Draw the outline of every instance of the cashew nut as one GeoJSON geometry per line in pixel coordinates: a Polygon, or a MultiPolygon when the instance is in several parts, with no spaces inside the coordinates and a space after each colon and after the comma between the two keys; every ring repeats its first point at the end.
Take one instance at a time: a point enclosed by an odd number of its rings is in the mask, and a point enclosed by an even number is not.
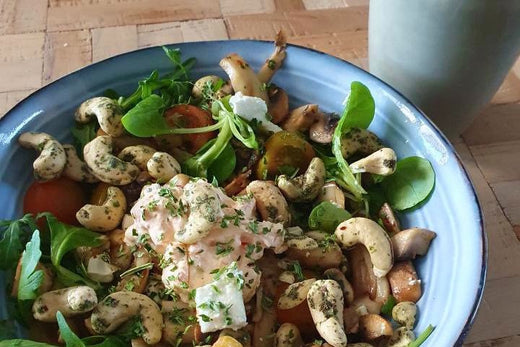
{"type": "Polygon", "coordinates": [[[401,302],[395,305],[392,310],[392,317],[396,322],[405,327],[412,330],[415,324],[415,319],[417,311],[417,307],[415,303],[407,301],[401,302]]]}
{"type": "Polygon", "coordinates": [[[157,304],[147,296],[133,292],[126,291],[124,292],[115,292],[105,297],[94,309],[91,318],[92,327],[95,332],[99,334],[107,334],[115,330],[125,322],[135,316],[139,316],[144,329],[142,337],[147,344],[153,344],[157,343],[161,340],[162,334],[163,318],[160,310],[157,304]]]}
{"type": "Polygon", "coordinates": [[[125,195],[118,187],[109,187],[107,190],[107,195],[106,199],[102,205],[96,205],[88,204],[84,206],[76,213],[76,217],[80,224],[89,229],[95,231],[101,231],[106,232],[115,229],[120,223],[123,218],[127,207],[125,195]]]}
{"type": "Polygon", "coordinates": [[[124,132],[124,128],[121,122],[123,112],[117,101],[106,97],[94,97],[83,102],[76,111],[75,116],[75,120],[80,123],[89,123],[95,117],[103,131],[113,137],[121,136],[124,132]]]}
{"type": "Polygon", "coordinates": [[[304,174],[292,179],[285,175],[278,176],[277,184],[288,200],[298,202],[308,202],[314,200],[320,192],[325,182],[326,172],[325,166],[323,162],[320,158],[316,157],[311,160],[308,168],[304,174]]]}
{"type": "Polygon", "coordinates": [[[62,145],[66,155],[66,165],[63,172],[64,176],[78,182],[95,183],[99,181],[94,175],[88,165],[78,157],[75,147],[69,144],[62,145]]]}
{"type": "Polygon", "coordinates": [[[56,322],[56,313],[59,311],[66,317],[74,316],[83,313],[91,311],[98,303],[96,294],[94,290],[87,286],[76,286],[47,292],[38,297],[35,301],[32,308],[34,319],[45,322],[56,322]]]}
{"type": "Polygon", "coordinates": [[[175,239],[181,243],[190,244],[194,243],[203,238],[209,233],[211,228],[223,215],[218,195],[213,186],[204,180],[200,179],[194,182],[190,182],[184,187],[182,200],[189,206],[190,212],[187,222],[183,228],[175,232],[175,239]]]}
{"type": "Polygon", "coordinates": [[[18,140],[20,145],[26,148],[32,148],[40,152],[39,157],[33,162],[34,175],[37,180],[50,180],[60,177],[66,165],[67,160],[65,152],[61,144],[53,137],[45,133],[28,132],[21,134],[18,140]]]}
{"type": "Polygon", "coordinates": [[[337,185],[335,182],[328,182],[323,185],[317,198],[319,202],[328,201],[334,204],[343,209],[345,208],[345,196],[343,192],[337,185]]]}
{"type": "Polygon", "coordinates": [[[350,163],[350,168],[353,173],[364,173],[364,172],[386,176],[390,175],[394,173],[396,168],[397,157],[394,151],[390,148],[382,148],[364,158],[361,159],[351,164],[350,163]]]}
{"type": "Polygon", "coordinates": [[[330,280],[317,280],[312,285],[307,295],[308,304],[313,321],[319,334],[328,343],[334,347],[347,346],[347,337],[344,330],[343,317],[343,312],[344,302],[342,289],[336,281],[330,280]]]}
{"type": "Polygon", "coordinates": [[[195,82],[192,91],[192,95],[196,98],[202,98],[204,90],[208,84],[212,87],[211,91],[213,96],[217,98],[223,97],[232,93],[232,87],[228,84],[223,84],[220,89],[216,90],[213,89],[217,83],[221,83],[224,81],[221,77],[214,75],[208,75],[200,78],[195,82]]]}
{"type": "Polygon", "coordinates": [[[140,170],[136,165],[121,160],[112,154],[113,146],[113,139],[109,136],[99,136],[95,138],[84,147],[84,160],[90,168],[95,176],[103,182],[115,185],[124,185],[130,183],[135,180],[140,170]]]}
{"type": "Polygon", "coordinates": [[[325,278],[336,281],[339,284],[343,291],[343,297],[347,304],[351,304],[354,299],[354,291],[352,286],[343,273],[339,269],[335,268],[331,268],[326,270],[323,274],[325,278]]]}
{"type": "Polygon", "coordinates": [[[226,335],[221,335],[223,336],[219,336],[219,337],[212,346],[213,347],[243,347],[243,345],[233,337],[226,335]]]}
{"type": "Polygon", "coordinates": [[[145,171],[147,170],[147,163],[152,157],[156,151],[154,148],[144,145],[135,145],[126,147],[118,154],[118,158],[124,161],[124,162],[128,162],[133,164],[137,166],[140,170],[145,171]]]}
{"type": "Polygon", "coordinates": [[[354,217],[339,224],[335,231],[336,238],[343,246],[350,247],[356,244],[360,243],[364,245],[370,254],[371,259],[375,276],[380,277],[384,276],[391,270],[393,263],[393,251],[389,236],[377,223],[367,218],[359,217],[354,217]]]}
{"type": "Polygon", "coordinates": [[[275,223],[282,223],[286,226],[290,225],[291,216],[287,202],[278,188],[272,182],[256,180],[250,183],[246,188],[246,192],[253,195],[256,201],[256,206],[263,220],[275,223]]]}
{"type": "Polygon", "coordinates": [[[148,172],[152,177],[156,179],[158,183],[164,183],[168,181],[181,172],[181,168],[180,165],[174,157],[169,154],[165,152],[156,152],[148,161],[146,165],[148,172]]]}
{"type": "Polygon", "coordinates": [[[338,245],[334,241],[326,239],[327,234],[319,232],[308,232],[304,235],[317,241],[318,247],[310,249],[308,248],[300,249],[296,247],[289,247],[286,252],[287,258],[298,260],[303,267],[319,267],[325,269],[339,267],[343,259],[342,251],[338,245]]]}
{"type": "Polygon", "coordinates": [[[389,347],[406,347],[410,345],[415,339],[415,335],[412,331],[405,327],[401,327],[397,329],[396,329],[393,334],[387,345],[389,347]]]}
{"type": "Polygon", "coordinates": [[[307,295],[312,285],[316,280],[315,278],[311,278],[306,280],[289,285],[279,298],[277,305],[278,308],[282,310],[287,310],[295,307],[302,303],[307,297],[307,295]]]}
{"type": "Polygon", "coordinates": [[[299,330],[297,326],[291,323],[283,323],[278,329],[276,333],[275,342],[275,347],[298,347],[303,346],[303,341],[299,330]]]}
{"type": "Polygon", "coordinates": [[[162,331],[162,340],[170,345],[175,346],[179,340],[183,343],[190,343],[195,340],[194,333],[194,328],[190,321],[195,315],[195,309],[191,307],[186,303],[178,300],[176,301],[161,301],[161,308],[163,316],[164,324],[162,331]]]}
{"type": "Polygon", "coordinates": [[[352,128],[348,133],[344,134],[341,140],[341,150],[342,154],[346,159],[355,153],[358,152],[364,155],[368,155],[378,150],[383,147],[380,141],[376,135],[367,130],[360,128],[352,128]]]}

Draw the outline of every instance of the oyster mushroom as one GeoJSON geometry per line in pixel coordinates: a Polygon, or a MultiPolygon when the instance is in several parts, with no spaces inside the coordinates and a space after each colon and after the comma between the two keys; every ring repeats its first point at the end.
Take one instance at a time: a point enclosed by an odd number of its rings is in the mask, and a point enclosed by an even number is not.
{"type": "Polygon", "coordinates": [[[413,259],[418,255],[423,255],[427,253],[432,239],[436,237],[436,233],[427,229],[419,228],[411,228],[399,232],[391,238],[394,254],[394,256],[397,261],[401,261],[413,259]]]}

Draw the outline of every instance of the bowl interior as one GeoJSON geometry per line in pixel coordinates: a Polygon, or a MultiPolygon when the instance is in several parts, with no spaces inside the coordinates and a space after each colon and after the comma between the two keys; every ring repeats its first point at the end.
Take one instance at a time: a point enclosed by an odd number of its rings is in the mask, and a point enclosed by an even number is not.
{"type": "MultiPolygon", "coordinates": [[[[436,187],[429,201],[419,209],[399,216],[404,227],[418,226],[433,230],[438,234],[426,256],[415,262],[422,282],[423,295],[419,303],[419,314],[416,334],[424,330],[429,323],[437,327],[424,346],[446,346],[460,343],[471,323],[480,299],[485,271],[485,239],[482,229],[482,222],[477,200],[470,182],[453,148],[423,114],[391,88],[368,73],[350,64],[322,53],[290,45],[283,68],[277,72],[273,81],[289,93],[292,106],[315,102],[326,112],[340,112],[351,82],[357,80],[369,86],[376,103],[376,116],[370,128],[390,147],[394,149],[400,158],[415,155],[429,159],[436,173],[436,187]]],[[[19,104],[0,121],[0,161],[8,164],[0,167],[0,219],[10,219],[21,215],[23,194],[32,180],[32,162],[35,158],[35,153],[17,146],[17,138],[24,130],[48,132],[65,143],[71,141],[70,131],[74,111],[83,100],[102,94],[105,89],[111,88],[123,94],[133,92],[138,80],[148,75],[154,68],[164,73],[171,67],[161,48],[150,48],[121,55],[90,66],[63,78],[36,92],[19,104]]],[[[193,71],[193,78],[208,74],[225,75],[218,65],[219,60],[230,52],[238,52],[256,69],[272,51],[272,43],[253,41],[217,41],[174,45],[182,49],[183,57],[196,57],[198,61],[193,71]]],[[[5,303],[4,285],[0,282],[0,302],[5,303]]],[[[5,312],[5,304],[0,304],[1,310],[5,312]]]]}

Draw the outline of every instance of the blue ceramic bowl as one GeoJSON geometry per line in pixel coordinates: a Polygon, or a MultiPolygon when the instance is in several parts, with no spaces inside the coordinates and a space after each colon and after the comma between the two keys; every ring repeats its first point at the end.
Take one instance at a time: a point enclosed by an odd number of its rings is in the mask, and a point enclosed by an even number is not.
{"type": "MultiPolygon", "coordinates": [[[[423,295],[419,303],[419,315],[415,333],[421,333],[429,323],[437,327],[424,346],[451,346],[461,343],[470,327],[482,295],[486,269],[486,241],[478,201],[468,176],[452,146],[424,114],[392,88],[368,73],[346,62],[322,53],[291,45],[287,50],[287,58],[282,69],[276,73],[274,81],[288,92],[293,106],[311,102],[319,104],[322,110],[340,112],[351,81],[359,80],[369,87],[376,101],[376,115],[370,129],[380,136],[388,146],[394,149],[400,158],[415,155],[430,159],[436,173],[436,187],[429,201],[419,209],[400,216],[404,227],[420,226],[436,231],[438,235],[426,256],[416,262],[422,282],[423,295]]],[[[17,145],[17,137],[24,131],[43,131],[51,134],[61,141],[71,142],[69,131],[73,123],[73,112],[83,100],[102,94],[105,89],[111,88],[123,94],[132,92],[138,80],[148,75],[154,68],[164,73],[170,66],[161,48],[155,47],[136,51],[111,58],[84,68],[54,82],[34,93],[14,107],[0,122],[0,162],[4,163],[0,169],[0,219],[11,219],[22,215],[22,196],[32,180],[32,163],[36,154],[17,145]]],[[[238,52],[255,68],[259,67],[272,51],[272,43],[255,41],[217,41],[173,45],[182,49],[183,57],[195,57],[199,60],[193,71],[194,78],[209,74],[225,75],[218,65],[219,60],[230,52],[238,52]]],[[[5,292],[0,295],[0,309],[5,312],[5,292]]],[[[0,289],[6,286],[0,282],[0,289]]]]}

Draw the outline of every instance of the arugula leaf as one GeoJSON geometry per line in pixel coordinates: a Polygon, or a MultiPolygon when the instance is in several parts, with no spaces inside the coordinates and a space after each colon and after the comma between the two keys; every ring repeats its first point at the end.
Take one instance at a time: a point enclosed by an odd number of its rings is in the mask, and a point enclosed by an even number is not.
{"type": "Polygon", "coordinates": [[[79,337],[71,330],[66,321],[62,313],[59,310],[56,314],[56,317],[61,337],[64,341],[67,347],[85,347],[85,345],[79,337]]]}
{"type": "Polygon", "coordinates": [[[68,252],[81,246],[96,247],[102,244],[102,240],[100,239],[100,235],[85,228],[72,226],[59,222],[56,218],[51,215],[46,215],[47,221],[51,236],[51,261],[61,282],[66,286],[73,286],[79,283],[83,283],[95,289],[99,289],[100,285],[96,282],[81,276],[68,269],[61,264],[63,258],[68,252]]]}
{"type": "Polygon", "coordinates": [[[39,231],[35,230],[30,241],[26,244],[26,248],[22,255],[21,264],[20,276],[17,296],[19,301],[32,300],[36,298],[38,290],[43,280],[43,270],[36,270],[40,258],[42,254],[40,247],[40,240],[39,231]]]}
{"type": "Polygon", "coordinates": [[[339,185],[353,194],[354,199],[359,201],[366,192],[351,171],[347,162],[343,157],[341,150],[341,137],[353,127],[368,127],[374,117],[375,107],[374,101],[368,88],[359,82],[356,81],[351,83],[351,90],[345,108],[334,132],[332,142],[332,151],[337,163],[337,170],[333,175],[339,185]]]}
{"type": "Polygon", "coordinates": [[[390,295],[386,301],[382,306],[381,308],[381,312],[386,315],[391,316],[393,307],[397,304],[397,302],[394,296],[390,295]]]}
{"type": "Polygon", "coordinates": [[[431,193],[434,187],[435,181],[435,174],[431,164],[427,159],[415,156],[411,156],[398,161],[396,165],[396,171],[391,175],[387,177],[380,183],[383,189],[388,202],[392,208],[400,211],[410,209],[417,206],[427,198],[431,193]]]}
{"type": "Polygon", "coordinates": [[[181,56],[181,51],[177,48],[173,49],[163,46],[162,48],[167,56],[174,65],[176,69],[173,74],[168,77],[172,79],[189,80],[189,70],[196,64],[196,59],[192,57],[183,62],[182,63],[181,56]]]}
{"type": "Polygon", "coordinates": [[[328,201],[324,201],[314,207],[309,216],[308,222],[309,226],[312,230],[320,230],[329,233],[333,233],[338,225],[342,222],[352,217],[349,212],[328,201]]]}
{"type": "Polygon", "coordinates": [[[0,241],[0,270],[6,270],[15,268],[17,264],[25,244],[30,236],[37,228],[35,221],[31,214],[26,214],[20,219],[11,221],[5,220],[0,221],[0,230],[3,238],[0,241]]]}
{"type": "Polygon", "coordinates": [[[36,342],[31,340],[19,339],[12,339],[10,340],[6,340],[0,341],[0,347],[58,347],[55,345],[48,344],[46,343],[36,342]]]}
{"type": "Polygon", "coordinates": [[[74,127],[70,130],[74,139],[74,144],[76,148],[77,153],[80,158],[83,159],[83,149],[88,142],[92,141],[96,137],[96,133],[98,128],[98,124],[95,120],[85,124],[76,123],[74,127]]]}

